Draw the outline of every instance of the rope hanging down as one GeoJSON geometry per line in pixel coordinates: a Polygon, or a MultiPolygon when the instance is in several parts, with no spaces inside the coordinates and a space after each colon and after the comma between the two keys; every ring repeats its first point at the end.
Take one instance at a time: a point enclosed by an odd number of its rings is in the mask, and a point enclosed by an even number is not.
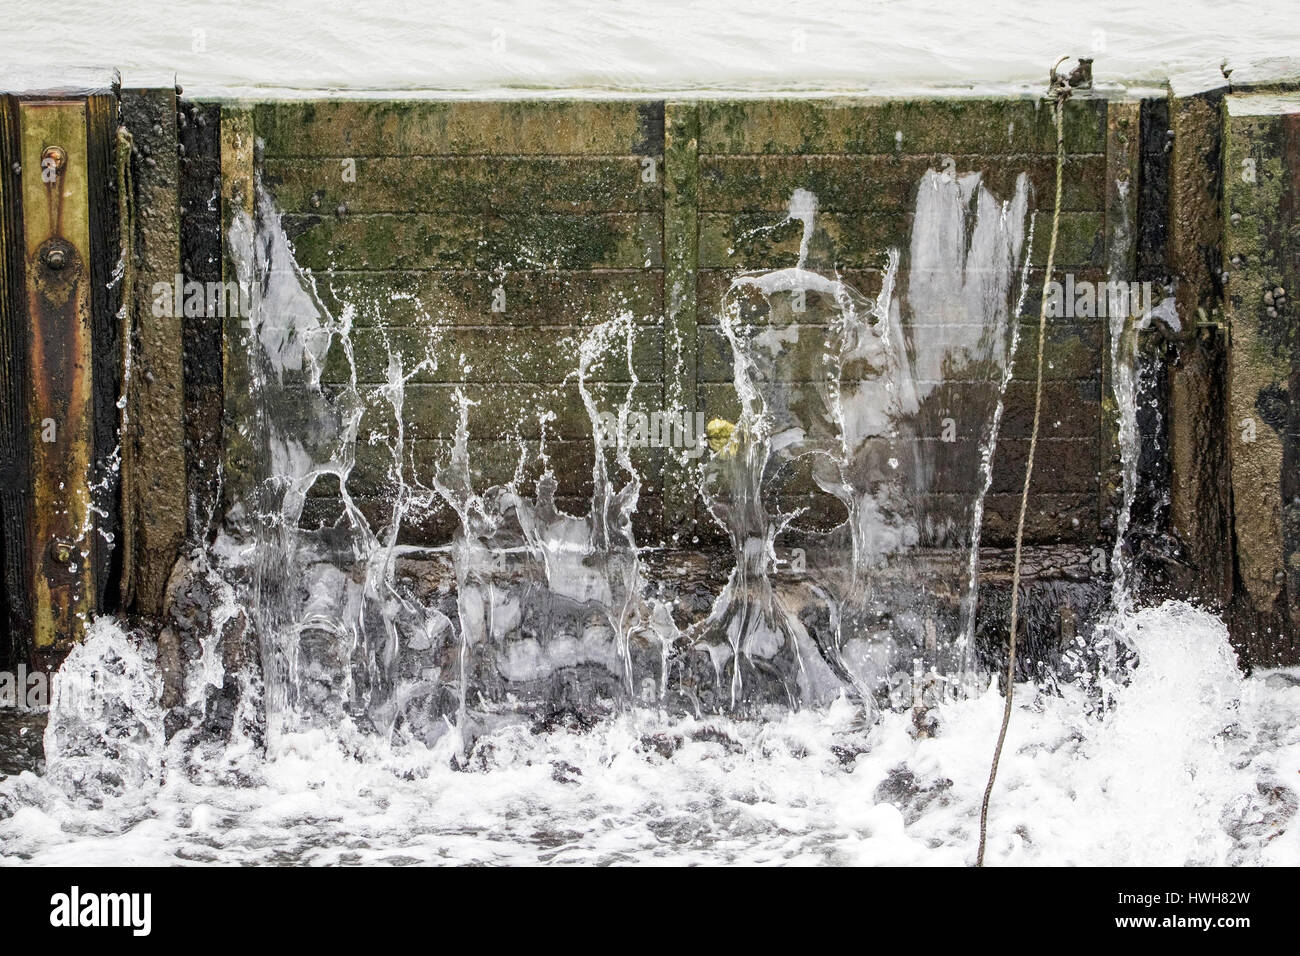
{"type": "Polygon", "coordinates": [[[1015,538],[1008,646],[1008,660],[1002,721],[981,806],[976,867],[983,867],[985,855],[989,804],[1012,713],[1016,656],[1022,543],[1035,455],[1040,426],[1043,380],[1043,366],[1049,282],[1052,276],[1057,245],[1062,199],[1064,155],[1063,106],[1072,93],[1071,78],[1058,74],[1057,69],[1068,57],[1063,57],[1051,68],[1048,94],[1054,101],[1054,115],[1056,134],[1056,158],[1054,211],[1040,307],[1038,335],[1036,382],[1033,421],[1015,538]]]}
{"type": "Polygon", "coordinates": [[[117,133],[117,182],[119,226],[122,259],[120,329],[121,342],[120,373],[124,400],[121,405],[119,418],[120,476],[120,492],[122,512],[122,569],[119,587],[119,598],[122,609],[127,609],[134,599],[134,571],[135,485],[134,445],[130,433],[130,398],[135,298],[135,211],[134,181],[131,166],[134,143],[132,134],[124,127],[119,127],[117,133]]]}

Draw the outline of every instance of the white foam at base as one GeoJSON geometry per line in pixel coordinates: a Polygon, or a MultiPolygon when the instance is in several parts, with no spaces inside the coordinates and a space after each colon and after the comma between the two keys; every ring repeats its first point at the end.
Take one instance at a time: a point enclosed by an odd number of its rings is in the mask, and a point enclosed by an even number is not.
{"type": "MultiPolygon", "coordinates": [[[[67,796],[54,779],[28,774],[0,781],[0,863],[76,864],[217,862],[398,863],[805,863],[966,865],[973,861],[979,801],[1000,716],[1001,698],[994,688],[972,699],[941,706],[936,736],[916,739],[907,713],[886,713],[868,729],[848,701],[754,721],[663,719],[647,709],[611,719],[584,733],[562,729],[536,734],[526,725],[508,726],[478,741],[466,771],[453,770],[451,735],[433,747],[391,747],[349,731],[286,734],[268,761],[238,742],[198,780],[187,778],[178,754],[169,749],[156,789],[132,789],[90,809],[67,796]],[[887,787],[911,775],[912,786],[887,787]]],[[[1180,603],[1139,611],[1118,626],[1142,658],[1104,718],[1089,717],[1083,692],[1067,685],[1058,697],[1021,686],[990,818],[989,859],[991,865],[1300,864],[1296,789],[1300,771],[1300,669],[1244,678],[1238,672],[1220,620],[1180,603]]],[[[121,633],[99,642],[120,647],[121,633]]]]}

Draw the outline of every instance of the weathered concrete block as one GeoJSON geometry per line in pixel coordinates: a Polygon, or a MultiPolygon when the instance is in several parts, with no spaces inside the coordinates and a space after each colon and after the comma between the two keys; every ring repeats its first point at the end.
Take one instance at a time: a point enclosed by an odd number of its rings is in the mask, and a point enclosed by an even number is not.
{"type": "Polygon", "coordinates": [[[1300,541],[1300,504],[1291,504],[1300,487],[1293,475],[1300,466],[1300,412],[1294,389],[1300,382],[1300,323],[1291,299],[1300,284],[1300,220],[1295,213],[1300,196],[1300,96],[1260,95],[1227,96],[1224,136],[1224,244],[1227,302],[1231,326],[1229,361],[1229,396],[1232,449],[1233,514],[1238,544],[1237,571],[1257,611],[1273,611],[1288,595],[1292,625],[1300,625],[1300,541]]]}
{"type": "MultiPolygon", "coordinates": [[[[821,100],[775,100],[707,101],[701,104],[701,152],[743,154],[834,153],[891,155],[897,151],[915,154],[1055,153],[1055,133],[1051,109],[1038,99],[936,99],[870,100],[836,98],[821,100]]],[[[1069,153],[1103,153],[1105,141],[1105,100],[1077,98],[1066,104],[1066,148],[1069,153]]]]}
{"type": "Polygon", "coordinates": [[[254,123],[270,157],[349,157],[381,154],[394,155],[662,155],[664,134],[663,103],[653,101],[557,100],[477,101],[375,100],[329,100],[264,103],[256,105],[254,123]]]}
{"type": "MultiPolygon", "coordinates": [[[[1170,512],[1172,528],[1185,547],[1184,557],[1196,570],[1191,583],[1195,596],[1211,604],[1227,605],[1233,599],[1234,581],[1229,453],[1224,409],[1223,383],[1226,339],[1208,330],[1180,344],[1171,353],[1169,376],[1169,438],[1172,480],[1170,512]]],[[[1170,97],[1168,108],[1170,125],[1165,135],[1171,150],[1167,214],[1168,228],[1167,267],[1174,284],[1178,313],[1187,323],[1202,315],[1206,320],[1222,319],[1221,195],[1223,180],[1223,158],[1221,152],[1222,94],[1208,94],[1189,97],[1170,97]]]]}
{"type": "Polygon", "coordinates": [[[299,264],[314,270],[344,269],[395,270],[463,268],[489,270],[534,269],[660,268],[662,264],[662,235],[659,217],[649,213],[603,213],[582,217],[559,214],[534,214],[492,218],[464,214],[351,214],[325,216],[285,215],[285,229],[294,241],[299,264]]]}
{"type": "MultiPolygon", "coordinates": [[[[223,510],[228,513],[238,505],[249,500],[257,454],[246,429],[254,414],[248,363],[246,320],[236,314],[226,316],[223,332],[223,388],[225,401],[222,428],[224,487],[223,510]]],[[[255,202],[254,132],[251,111],[245,108],[223,108],[220,133],[221,205],[221,230],[223,237],[229,235],[231,226],[239,212],[252,216],[255,202]]],[[[238,282],[227,251],[222,278],[228,283],[238,282]]]]}
{"type": "Polygon", "coordinates": [[[343,205],[352,213],[428,213],[531,214],[542,212],[593,213],[651,211],[662,209],[663,195],[656,169],[645,165],[641,157],[500,157],[380,156],[355,158],[266,159],[263,178],[284,211],[309,214],[318,210],[331,211],[343,205]]]}

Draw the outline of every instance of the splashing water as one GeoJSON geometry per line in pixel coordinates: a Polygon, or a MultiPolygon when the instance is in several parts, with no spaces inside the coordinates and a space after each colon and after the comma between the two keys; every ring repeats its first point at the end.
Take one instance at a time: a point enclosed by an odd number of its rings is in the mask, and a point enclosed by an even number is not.
{"type": "MultiPolygon", "coordinates": [[[[593,431],[592,491],[588,514],[575,517],[556,506],[557,478],[541,445],[545,466],[532,498],[522,492],[519,478],[476,494],[468,449],[468,399],[458,391],[459,420],[450,461],[434,480],[438,492],[458,516],[459,525],[453,546],[460,628],[460,718],[466,719],[465,702],[472,696],[496,710],[507,708],[509,695],[525,695],[560,707],[605,709],[640,696],[653,703],[664,686],[665,643],[675,635],[644,597],[640,553],[631,527],[642,483],[631,459],[628,429],[629,410],[638,381],[631,361],[635,327],[628,313],[590,329],[580,344],[576,383],[593,431]],[[601,411],[588,383],[594,363],[612,347],[624,351],[630,380],[616,412],[601,411]]],[[[549,413],[542,413],[543,434],[549,413]]]]}
{"type": "Polygon", "coordinates": [[[868,300],[841,279],[807,269],[815,228],[816,196],[796,190],[786,219],[803,223],[799,260],[794,268],[734,279],[724,305],[723,330],[731,347],[741,415],[728,446],[708,464],[701,493],[731,541],[736,568],[709,618],[696,628],[694,638],[707,644],[720,668],[729,667],[731,706],[744,694],[743,666],[770,670],[780,654],[790,659],[781,672],[798,675],[783,687],[788,702],[824,702],[846,687],[868,704],[881,695],[898,703],[916,695],[914,672],[928,666],[930,685],[959,682],[969,675],[983,499],[990,483],[1004,391],[1010,377],[1027,277],[1024,225],[1030,199],[1027,179],[1020,176],[1013,199],[999,202],[973,175],[960,178],[930,170],[920,184],[909,262],[906,322],[895,293],[900,256],[888,253],[877,298],[868,300]],[[926,567],[921,547],[963,549],[970,555],[956,622],[933,612],[934,601],[916,583],[926,567]],[[773,581],[781,537],[793,538],[808,570],[773,581]]]}
{"type": "MultiPolygon", "coordinates": [[[[701,497],[729,541],[734,566],[707,616],[681,627],[632,531],[643,483],[630,454],[636,325],[627,314],[587,327],[575,342],[574,380],[592,430],[592,487],[585,514],[562,509],[545,438],[555,412],[539,408],[541,477],[525,489],[525,448],[511,480],[483,488],[470,456],[470,397],[457,391],[453,448],[424,482],[404,418],[405,386],[435,363],[436,321],[415,354],[390,347],[383,383],[359,385],[351,344],[352,309],[333,317],[297,263],[269,195],[230,229],[231,259],[255,306],[246,338],[254,415],[244,432],[261,470],[198,574],[212,599],[181,697],[194,718],[177,728],[158,702],[166,677],[151,640],[100,619],[57,676],[46,737],[47,773],[0,779],[0,861],[71,862],[695,862],[970,863],[988,746],[999,724],[1002,696],[977,684],[972,652],[981,525],[1027,281],[1029,188],[1024,176],[1002,201],[971,176],[929,171],[920,184],[910,249],[883,252],[874,296],[861,293],[819,260],[816,196],[797,190],[787,217],[803,227],[795,266],[734,279],[721,307],[741,415],[702,463],[701,497]],[[369,519],[349,490],[363,420],[383,419],[391,510],[369,519]],[[456,515],[451,545],[422,551],[400,544],[402,526],[444,505],[456,515]],[[449,560],[454,588],[420,588],[400,568],[416,556],[449,560]],[[623,355],[629,376],[613,407],[590,383],[597,361],[623,355]],[[317,483],[337,485],[338,515],[313,530],[303,514],[317,483]],[[349,370],[343,385],[321,384],[330,351],[339,349],[349,370]],[[259,643],[255,661],[233,654],[243,629],[259,643]],[[950,580],[949,601],[936,602],[926,577],[950,580]],[[930,713],[924,733],[903,707],[919,701],[930,713]],[[238,717],[212,731],[233,693],[238,717]],[[962,554],[960,566],[934,560],[939,550],[962,554]]],[[[1220,864],[1300,862],[1294,778],[1300,767],[1300,670],[1241,677],[1218,619],[1178,603],[1138,611],[1118,601],[1108,630],[1134,652],[1108,686],[1112,705],[1097,712],[1084,682],[1017,694],[989,859],[1005,863],[1220,864]]],[[[1125,340],[1115,338],[1113,379],[1121,411],[1133,398],[1125,340]]],[[[1120,424],[1127,476],[1137,438],[1120,424]]]]}
{"type": "Polygon", "coordinates": [[[384,383],[371,397],[360,394],[349,335],[352,316],[332,317],[317,296],[313,279],[297,266],[270,196],[258,189],[257,222],[242,212],[233,222],[228,240],[237,277],[254,307],[248,334],[248,370],[254,402],[253,442],[262,468],[253,495],[251,516],[255,538],[251,607],[261,644],[268,729],[273,738],[299,721],[334,723],[349,715],[390,731],[395,724],[394,700],[415,691],[395,685],[398,641],[425,647],[451,627],[445,616],[407,600],[396,588],[393,567],[398,530],[407,514],[433,500],[404,481],[406,453],[402,412],[403,385],[427,360],[405,373],[401,354],[391,354],[384,383]],[[390,447],[395,493],[390,523],[375,531],[348,491],[360,422],[368,404],[387,405],[396,428],[390,447]],[[303,509],[313,485],[327,477],[337,481],[343,512],[337,524],[314,532],[302,528],[303,509]],[[320,382],[326,355],[336,340],[346,356],[350,377],[342,389],[328,395],[320,382]]]}
{"type": "Polygon", "coordinates": [[[95,806],[133,791],[149,790],[157,781],[162,764],[163,724],[155,670],[146,649],[129,640],[110,620],[100,619],[91,624],[84,642],[71,651],[53,680],[45,742],[48,781],[83,805],[95,806]]]}
{"type": "MultiPolygon", "coordinates": [[[[287,733],[274,761],[236,745],[200,769],[187,764],[178,739],[150,750],[166,769],[154,782],[89,807],[52,779],[26,774],[0,781],[0,861],[47,864],[302,863],[713,863],[970,864],[988,740],[1000,720],[1001,697],[994,691],[937,706],[938,733],[916,737],[906,713],[886,712],[869,727],[845,699],[824,708],[767,712],[762,721],[666,716],[649,709],[629,711],[589,728],[560,726],[540,735],[524,723],[486,734],[453,770],[450,737],[431,747],[318,728],[287,733]]],[[[1061,694],[1018,694],[989,852],[990,862],[1034,865],[1295,864],[1300,858],[1294,780],[1300,771],[1300,670],[1241,678],[1220,621],[1183,604],[1137,611],[1127,626],[1143,662],[1103,719],[1087,718],[1081,694],[1066,684],[1061,694]]],[[[76,654],[112,660],[129,638],[105,622],[76,654]]],[[[120,746],[107,739],[101,757],[120,746]]]]}

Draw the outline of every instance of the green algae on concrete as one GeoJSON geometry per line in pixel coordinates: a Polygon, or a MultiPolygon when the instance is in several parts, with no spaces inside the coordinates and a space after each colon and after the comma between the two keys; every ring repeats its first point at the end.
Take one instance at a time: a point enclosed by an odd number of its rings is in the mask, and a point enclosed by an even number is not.
{"type": "MultiPolygon", "coordinates": [[[[701,153],[762,154],[966,154],[985,155],[1023,153],[1054,154],[1056,138],[1050,105],[1036,98],[964,98],[887,100],[833,99],[705,101],[701,105],[701,153]]],[[[1078,97],[1066,104],[1066,148],[1069,153],[1105,153],[1106,100],[1078,97]]]]}
{"type": "Polygon", "coordinates": [[[541,100],[455,101],[337,99],[262,103],[255,106],[255,125],[268,157],[442,156],[447,155],[533,156],[599,155],[632,156],[663,154],[663,104],[650,101],[588,100],[541,100]]]}
{"type": "Polygon", "coordinates": [[[659,215],[651,213],[595,213],[588,215],[539,213],[505,216],[456,213],[439,214],[399,213],[354,214],[346,211],[323,216],[286,213],[283,226],[294,241],[299,263],[313,270],[343,269],[376,270],[472,269],[588,269],[659,268],[662,264],[662,226],[659,215]]]}
{"type": "Polygon", "coordinates": [[[425,270],[371,272],[336,270],[317,288],[323,303],[336,315],[350,305],[354,310],[353,327],[413,327],[436,322],[442,326],[588,327],[607,320],[612,312],[629,312],[637,325],[657,326],[663,313],[663,275],[656,270],[505,270],[501,271],[425,270]]]}
{"type": "MultiPolygon", "coordinates": [[[[357,380],[364,385],[385,383],[390,354],[404,354],[409,368],[428,355],[434,359],[433,366],[412,374],[410,382],[492,382],[504,384],[562,382],[573,372],[582,336],[581,330],[551,327],[526,329],[508,327],[454,328],[436,331],[407,327],[396,329],[367,328],[354,330],[351,337],[357,380]]],[[[644,328],[634,335],[631,362],[639,380],[662,381],[662,329],[644,328]]],[[[628,359],[623,349],[610,349],[593,362],[587,377],[590,382],[629,382],[628,359]]],[[[343,349],[334,347],[328,354],[321,381],[337,383],[347,381],[349,369],[343,349]]]]}
{"type": "MultiPolygon", "coordinates": [[[[232,518],[243,503],[249,501],[254,482],[256,455],[252,440],[255,412],[251,390],[247,320],[236,313],[225,318],[223,368],[225,406],[222,425],[223,436],[224,512],[232,518]]],[[[252,216],[254,211],[255,143],[252,110],[238,107],[224,107],[221,118],[221,215],[223,246],[232,224],[240,213],[252,216]]],[[[238,281],[226,250],[224,278],[227,283],[238,281]]]]}
{"type": "MultiPolygon", "coordinates": [[[[572,372],[581,329],[625,310],[636,318],[634,364],[641,390],[658,395],[659,408],[714,412],[732,406],[730,356],[715,324],[728,280],[739,270],[789,266],[798,254],[799,225],[777,226],[794,189],[811,188],[823,202],[809,265],[838,272],[868,296],[876,294],[889,247],[907,248],[916,187],[927,168],[977,172],[998,195],[1009,196],[1022,170],[1034,185],[1037,230],[1046,231],[1055,139],[1050,106],[1032,97],[888,100],[833,97],[768,101],[457,101],[357,100],[256,104],[247,117],[263,145],[264,181],[282,207],[298,260],[322,277],[322,296],[330,307],[353,306],[358,367],[364,380],[380,378],[388,348],[438,357],[438,370],[413,381],[406,413],[411,430],[442,441],[453,418],[443,406],[456,383],[481,391],[493,409],[523,411],[526,403],[553,410],[575,441],[583,440],[585,413],[563,378],[572,372]]],[[[1043,494],[1076,502],[1083,484],[1094,488],[1088,509],[1063,520],[1075,538],[1096,533],[1100,370],[1105,319],[1055,323],[1049,331],[1047,378],[1076,401],[1059,419],[1064,465],[1086,477],[1053,490],[1053,469],[1043,469],[1043,494]],[[1092,433],[1080,423],[1092,414],[1092,433]]],[[[1106,263],[1109,116],[1106,100],[1081,96],[1067,106],[1067,180],[1058,265],[1082,275],[1102,274],[1106,263]]],[[[707,526],[696,500],[695,462],[676,448],[646,480],[645,495],[661,495],[668,521],[654,541],[707,526]]],[[[593,370],[594,380],[626,380],[625,362],[611,359],[593,370]]],[[[490,416],[471,423],[471,443],[497,441],[490,416]]],[[[1020,422],[1024,369],[1020,369],[1007,414],[1020,422]]],[[[342,356],[331,354],[324,379],[339,381],[342,356]]],[[[1047,243],[1038,242],[1033,255],[1041,263],[1047,243]]]]}
{"type": "Polygon", "coordinates": [[[656,211],[662,207],[662,192],[657,175],[651,176],[641,156],[586,157],[578,156],[501,157],[391,156],[350,158],[266,158],[263,181],[273,190],[282,209],[294,213],[332,212],[342,204],[353,213],[459,212],[532,214],[539,212],[582,213],[656,211]]]}

